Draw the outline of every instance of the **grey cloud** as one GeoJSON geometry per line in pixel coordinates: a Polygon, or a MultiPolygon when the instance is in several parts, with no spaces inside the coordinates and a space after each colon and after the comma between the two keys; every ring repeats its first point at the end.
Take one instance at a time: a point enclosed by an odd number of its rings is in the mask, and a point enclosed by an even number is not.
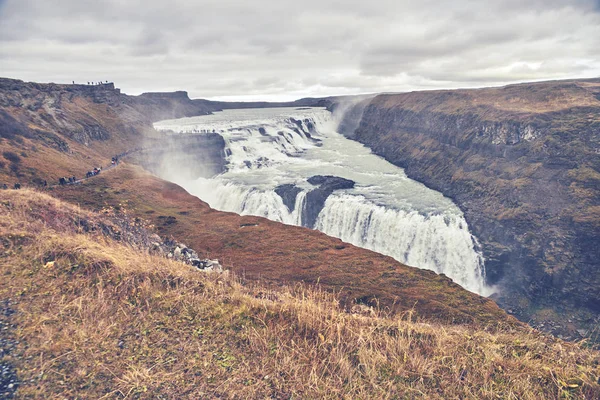
{"type": "Polygon", "coordinates": [[[308,95],[326,95],[368,92],[411,90],[422,88],[479,86],[529,80],[600,75],[600,9],[598,0],[500,0],[492,3],[468,0],[457,0],[453,2],[393,0],[364,1],[306,0],[301,3],[285,0],[264,0],[253,2],[222,0],[185,1],[55,0],[0,0],[0,75],[35,81],[79,81],[111,79],[126,92],[185,89],[194,97],[245,98],[293,98],[308,95]]]}

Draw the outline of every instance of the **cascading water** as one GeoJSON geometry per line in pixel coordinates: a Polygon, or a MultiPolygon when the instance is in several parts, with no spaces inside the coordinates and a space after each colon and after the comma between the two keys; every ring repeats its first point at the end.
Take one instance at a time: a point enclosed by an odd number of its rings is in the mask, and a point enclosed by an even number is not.
{"type": "Polygon", "coordinates": [[[163,177],[181,185],[216,209],[261,216],[287,224],[307,225],[307,211],[315,205],[307,201],[315,187],[306,180],[316,175],[325,175],[345,178],[355,182],[354,188],[335,191],[327,197],[312,227],[344,241],[388,255],[406,264],[443,273],[470,290],[486,296],[492,291],[484,284],[483,259],[477,250],[477,242],[471,234],[461,212],[449,199],[417,182],[406,177],[403,170],[375,155],[367,148],[335,132],[335,125],[329,112],[319,108],[280,108],[264,109],[229,110],[211,115],[158,122],[154,127],[161,131],[178,134],[209,132],[219,133],[226,140],[227,172],[209,179],[203,178],[187,181],[172,173],[163,177]],[[293,188],[286,200],[277,191],[283,184],[293,188]]]}

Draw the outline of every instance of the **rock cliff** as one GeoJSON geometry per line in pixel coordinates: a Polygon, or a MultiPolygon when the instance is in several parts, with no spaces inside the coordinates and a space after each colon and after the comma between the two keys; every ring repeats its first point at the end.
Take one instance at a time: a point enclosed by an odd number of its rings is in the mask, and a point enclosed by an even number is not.
{"type": "Polygon", "coordinates": [[[596,322],[600,311],[600,190],[600,79],[592,80],[545,82],[476,90],[436,91],[380,95],[350,107],[340,125],[342,133],[363,143],[391,162],[404,168],[409,176],[452,198],[463,211],[472,231],[480,241],[486,261],[487,281],[498,286],[497,301],[523,319],[534,323],[549,319],[557,332],[573,332],[577,326],[589,327],[596,322]]]}
{"type": "Polygon", "coordinates": [[[0,107],[4,113],[0,117],[7,120],[6,115],[12,115],[11,125],[21,125],[21,131],[34,129],[57,133],[82,144],[88,145],[93,141],[104,141],[109,139],[111,135],[118,132],[120,136],[128,134],[144,132],[151,128],[150,123],[162,119],[183,117],[208,114],[216,109],[207,103],[201,103],[190,100],[186,92],[160,93],[145,93],[139,96],[129,96],[121,93],[112,83],[97,85],[42,84],[4,78],[0,78],[0,107]]]}

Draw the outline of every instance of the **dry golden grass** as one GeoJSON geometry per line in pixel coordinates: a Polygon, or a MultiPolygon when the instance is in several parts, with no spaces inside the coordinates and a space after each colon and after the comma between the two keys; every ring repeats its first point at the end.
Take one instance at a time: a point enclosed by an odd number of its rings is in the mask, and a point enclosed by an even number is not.
{"type": "MultiPolygon", "coordinates": [[[[179,263],[147,254],[98,235],[79,234],[72,225],[45,220],[43,209],[64,209],[64,216],[81,211],[38,192],[4,192],[0,208],[1,271],[0,298],[12,298],[16,305],[14,335],[21,343],[9,360],[25,383],[16,394],[21,398],[435,398],[512,399],[599,398],[599,352],[521,329],[490,333],[470,327],[412,322],[410,311],[401,317],[391,317],[362,305],[353,313],[343,312],[335,295],[300,285],[272,290],[258,284],[244,285],[231,274],[205,274],[179,263]]],[[[87,218],[103,218],[86,212],[87,218]]]]}

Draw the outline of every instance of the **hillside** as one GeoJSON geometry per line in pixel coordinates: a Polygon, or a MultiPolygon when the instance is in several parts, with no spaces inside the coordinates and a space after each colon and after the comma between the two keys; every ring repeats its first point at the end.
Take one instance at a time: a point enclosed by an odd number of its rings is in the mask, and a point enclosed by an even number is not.
{"type": "Polygon", "coordinates": [[[480,241],[485,258],[488,283],[500,286],[496,299],[505,309],[509,309],[522,319],[549,331],[567,336],[585,335],[596,327],[600,318],[600,178],[600,80],[587,80],[532,83],[473,90],[435,91],[380,95],[351,108],[341,126],[345,134],[363,143],[391,162],[405,168],[409,176],[452,198],[463,211],[471,229],[480,241]]]}
{"type": "Polygon", "coordinates": [[[416,318],[462,324],[466,323],[492,329],[499,325],[518,326],[518,322],[504,313],[494,302],[464,290],[448,278],[433,272],[406,266],[389,257],[350,245],[315,230],[281,224],[263,218],[216,211],[178,186],[155,177],[134,166],[122,165],[118,168],[77,186],[64,188],[50,192],[55,196],[88,209],[99,211],[106,209],[126,210],[129,216],[149,221],[160,235],[180,238],[201,254],[221,260],[227,268],[246,279],[257,280],[276,286],[292,282],[318,283],[321,287],[338,293],[345,306],[351,308],[355,302],[374,305],[395,313],[413,309],[416,318]]]}
{"type": "Polygon", "coordinates": [[[206,273],[154,253],[143,239],[146,224],[131,217],[132,224],[122,224],[125,215],[106,210],[96,214],[32,190],[5,191],[0,206],[0,238],[3,245],[0,288],[2,306],[0,340],[8,346],[0,356],[2,370],[14,371],[19,378],[0,388],[6,397],[33,398],[119,398],[123,397],[146,398],[264,398],[521,398],[525,399],[592,398],[600,397],[600,353],[542,335],[521,325],[488,332],[472,326],[414,322],[410,311],[397,318],[364,306],[347,313],[339,306],[337,296],[302,285],[267,287],[263,283],[249,284],[229,273],[206,273]]]}
{"type": "MultiPolygon", "coordinates": [[[[12,187],[16,183],[38,186],[45,180],[50,184],[56,184],[60,177],[71,176],[81,177],[88,171],[99,166],[106,166],[112,156],[137,148],[160,149],[161,153],[149,153],[154,157],[147,162],[151,166],[164,162],[162,157],[169,157],[165,149],[181,149],[211,161],[216,172],[223,167],[219,150],[223,147],[222,138],[198,136],[179,141],[174,138],[166,141],[154,131],[151,123],[159,119],[181,117],[211,113],[216,108],[190,100],[185,92],[163,93],[147,93],[136,97],[123,94],[111,84],[99,85],[79,85],[39,84],[4,78],[0,79],[0,167],[0,184],[5,183],[12,187]]],[[[198,165],[188,158],[179,161],[191,167],[198,165]]]]}

